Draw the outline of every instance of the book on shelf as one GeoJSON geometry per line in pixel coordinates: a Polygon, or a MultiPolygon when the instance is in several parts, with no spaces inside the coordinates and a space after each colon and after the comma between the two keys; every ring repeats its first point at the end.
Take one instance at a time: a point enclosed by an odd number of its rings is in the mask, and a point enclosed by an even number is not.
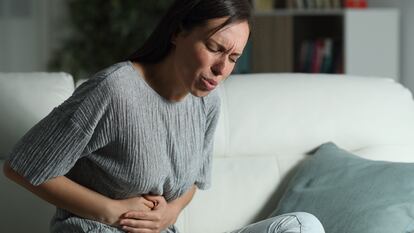
{"type": "Polygon", "coordinates": [[[345,0],[344,5],[345,8],[367,8],[368,5],[367,0],[345,0]]]}
{"type": "Polygon", "coordinates": [[[290,3],[287,3],[291,1],[289,0],[274,0],[273,5],[275,9],[284,9],[288,8],[288,4],[290,3]]]}
{"type": "Polygon", "coordinates": [[[295,3],[294,8],[299,9],[304,9],[305,8],[304,1],[305,0],[296,0],[295,3]]]}
{"type": "Polygon", "coordinates": [[[254,2],[254,6],[256,10],[262,11],[271,10],[274,8],[273,1],[274,0],[255,0],[254,2]]]}
{"type": "Polygon", "coordinates": [[[323,0],[323,4],[324,8],[329,9],[333,8],[332,7],[332,3],[331,0],[323,0]]]}
{"type": "Polygon", "coordinates": [[[304,72],[306,69],[306,67],[305,67],[308,48],[308,41],[306,40],[304,41],[302,41],[299,51],[298,60],[298,68],[297,68],[299,72],[304,72]]]}
{"type": "Polygon", "coordinates": [[[325,0],[314,0],[315,2],[315,8],[320,9],[321,9],[325,8],[324,1],[325,0]]]}
{"type": "Polygon", "coordinates": [[[330,68],[332,65],[332,60],[333,62],[332,55],[332,39],[328,38],[325,38],[324,42],[323,55],[321,69],[321,73],[328,73],[330,72],[330,68]]]}
{"type": "Polygon", "coordinates": [[[308,9],[312,9],[316,8],[315,5],[316,7],[315,0],[306,0],[307,6],[308,9]]]}
{"type": "Polygon", "coordinates": [[[321,73],[322,69],[322,63],[324,46],[324,42],[322,39],[318,39],[313,43],[315,43],[314,47],[314,51],[312,55],[312,63],[311,61],[312,66],[311,69],[312,73],[321,73]]]}
{"type": "MultiPolygon", "coordinates": [[[[363,6],[367,7],[367,1],[365,0],[274,0],[273,3],[273,7],[277,9],[340,9],[346,7],[358,7],[363,8],[363,6]]],[[[259,1],[265,1],[263,0],[256,0],[259,1]]]]}
{"type": "Polygon", "coordinates": [[[342,49],[339,43],[335,41],[331,38],[319,38],[312,40],[305,40],[301,42],[299,50],[297,71],[304,73],[343,73],[342,49]]]}
{"type": "Polygon", "coordinates": [[[332,0],[332,8],[334,9],[338,9],[343,8],[343,1],[341,0],[332,0]]]}
{"type": "Polygon", "coordinates": [[[291,9],[295,9],[296,7],[296,0],[286,0],[286,8],[291,9]]]}

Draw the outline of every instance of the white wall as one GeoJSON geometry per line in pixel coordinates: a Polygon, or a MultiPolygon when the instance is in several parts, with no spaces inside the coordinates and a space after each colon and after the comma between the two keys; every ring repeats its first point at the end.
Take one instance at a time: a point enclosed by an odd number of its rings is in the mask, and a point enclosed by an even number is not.
{"type": "Polygon", "coordinates": [[[401,21],[401,26],[400,30],[401,34],[401,52],[400,57],[401,65],[400,63],[401,74],[400,81],[406,86],[414,93],[414,64],[413,66],[414,58],[414,7],[414,0],[368,0],[369,7],[396,7],[400,9],[401,21]]]}
{"type": "Polygon", "coordinates": [[[40,33],[36,33],[37,23],[36,17],[39,13],[37,8],[32,1],[20,1],[2,0],[2,16],[0,19],[1,34],[0,32],[0,68],[5,71],[18,69],[27,70],[31,70],[37,67],[38,60],[36,60],[36,55],[38,55],[40,49],[36,42],[39,40],[40,33]]]}
{"type": "Polygon", "coordinates": [[[0,72],[33,71],[45,71],[52,50],[59,46],[61,40],[67,33],[67,14],[65,10],[65,0],[0,0],[0,72]]]}

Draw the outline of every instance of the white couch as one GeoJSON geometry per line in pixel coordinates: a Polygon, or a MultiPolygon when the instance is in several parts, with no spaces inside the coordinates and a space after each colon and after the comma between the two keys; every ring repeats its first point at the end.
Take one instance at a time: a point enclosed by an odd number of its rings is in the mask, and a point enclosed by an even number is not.
{"type": "MultiPolygon", "coordinates": [[[[213,171],[213,185],[210,190],[198,192],[189,206],[183,212],[176,224],[183,233],[217,233],[231,230],[265,217],[274,210],[285,185],[292,172],[292,168],[305,158],[305,154],[325,142],[332,141],[341,147],[369,159],[408,162],[414,162],[414,104],[411,93],[401,85],[389,79],[382,78],[330,75],[281,74],[257,74],[253,75],[236,75],[227,80],[220,88],[222,103],[221,115],[215,137],[215,145],[213,171]]],[[[0,74],[0,152],[0,156],[4,156],[18,138],[37,121],[70,95],[74,89],[74,84],[71,76],[63,73],[52,74],[42,73],[33,74],[0,74]]],[[[0,174],[0,232],[47,232],[50,217],[53,213],[53,207],[9,181],[0,174]]]]}

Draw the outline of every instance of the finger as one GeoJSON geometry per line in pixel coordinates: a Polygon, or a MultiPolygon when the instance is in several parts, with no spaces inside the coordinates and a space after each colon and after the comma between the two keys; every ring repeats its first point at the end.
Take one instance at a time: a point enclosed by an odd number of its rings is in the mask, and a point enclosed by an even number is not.
{"type": "Polygon", "coordinates": [[[144,212],[142,211],[130,210],[130,211],[123,213],[120,217],[120,219],[127,219],[129,218],[138,219],[140,218],[134,216],[138,216],[138,212],[144,212]]]}
{"type": "Polygon", "coordinates": [[[135,219],[139,220],[141,215],[142,215],[143,211],[138,211],[132,210],[127,212],[123,214],[122,214],[120,218],[123,219],[135,219]]]}
{"type": "Polygon", "coordinates": [[[144,195],[143,197],[148,200],[153,202],[154,201],[161,202],[159,203],[164,202],[165,202],[165,198],[162,196],[148,195],[144,195]]]}
{"type": "Polygon", "coordinates": [[[150,212],[134,211],[130,211],[125,214],[125,218],[130,218],[134,219],[143,220],[155,221],[159,222],[161,219],[160,215],[158,214],[159,213],[154,211],[150,212]]]}
{"type": "Polygon", "coordinates": [[[167,203],[164,197],[162,196],[155,196],[145,195],[144,198],[146,198],[148,200],[152,201],[154,204],[154,208],[152,209],[156,209],[159,205],[166,205],[167,203]]]}
{"type": "Polygon", "coordinates": [[[122,230],[129,233],[154,233],[154,231],[150,229],[142,229],[141,227],[141,229],[125,226],[124,226],[120,228],[122,229],[122,230]]]}
{"type": "Polygon", "coordinates": [[[148,229],[155,230],[159,228],[158,224],[154,222],[146,220],[127,219],[123,219],[120,221],[120,225],[138,229],[148,229]]]}
{"type": "Polygon", "coordinates": [[[156,206],[154,202],[146,199],[147,198],[143,198],[143,204],[149,208],[152,209],[156,206]]]}

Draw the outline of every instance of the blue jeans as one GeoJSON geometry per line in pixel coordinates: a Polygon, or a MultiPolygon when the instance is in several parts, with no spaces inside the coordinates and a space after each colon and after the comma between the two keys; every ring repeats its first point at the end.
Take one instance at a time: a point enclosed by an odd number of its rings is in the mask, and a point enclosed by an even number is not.
{"type": "Polygon", "coordinates": [[[231,233],[325,233],[323,226],[317,218],[311,214],[303,212],[296,212],[294,213],[290,213],[269,218],[259,222],[255,223],[234,231],[229,232],[231,233]]]}
{"type": "MultiPolygon", "coordinates": [[[[303,212],[294,212],[269,218],[259,222],[251,224],[247,226],[237,230],[229,232],[227,233],[325,233],[324,229],[322,225],[316,217],[311,214],[303,212]]],[[[179,231],[174,226],[170,226],[172,227],[162,232],[163,233],[178,233],[179,231]]]]}

